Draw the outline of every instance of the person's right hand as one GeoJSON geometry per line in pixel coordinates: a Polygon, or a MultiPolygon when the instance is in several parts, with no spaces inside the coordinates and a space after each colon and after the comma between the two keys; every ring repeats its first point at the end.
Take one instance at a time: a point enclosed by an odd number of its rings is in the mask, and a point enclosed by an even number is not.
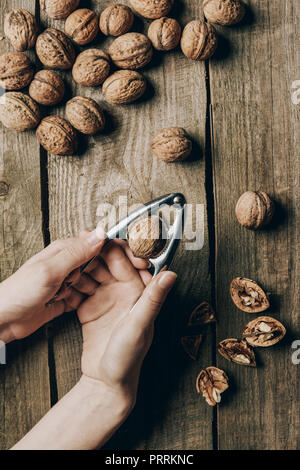
{"type": "Polygon", "coordinates": [[[103,248],[100,255],[87,269],[89,276],[99,284],[94,294],[79,306],[78,316],[83,326],[83,340],[82,371],[85,376],[97,381],[119,395],[126,396],[131,408],[134,405],[141,365],[153,339],[154,322],[163,304],[177,277],[175,273],[166,271],[162,272],[153,278],[148,271],[142,270],[138,271],[132,263],[133,257],[126,243],[119,241],[112,241],[103,248]]]}

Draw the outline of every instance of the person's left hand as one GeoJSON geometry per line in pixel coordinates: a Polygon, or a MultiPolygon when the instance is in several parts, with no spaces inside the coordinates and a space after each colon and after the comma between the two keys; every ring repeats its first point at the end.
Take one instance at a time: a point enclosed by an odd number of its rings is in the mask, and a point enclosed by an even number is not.
{"type": "MultiPolygon", "coordinates": [[[[16,339],[24,338],[32,333],[44,324],[65,312],[77,309],[84,300],[93,294],[99,283],[83,273],[80,277],[80,267],[96,255],[102,248],[105,243],[105,234],[100,227],[92,232],[84,232],[78,237],[55,241],[30,259],[15,273],[0,284],[0,339],[6,343],[16,339]],[[71,282],[73,287],[68,287],[71,282]]],[[[147,261],[136,259],[129,253],[136,268],[144,270],[147,266],[147,261]]]]}

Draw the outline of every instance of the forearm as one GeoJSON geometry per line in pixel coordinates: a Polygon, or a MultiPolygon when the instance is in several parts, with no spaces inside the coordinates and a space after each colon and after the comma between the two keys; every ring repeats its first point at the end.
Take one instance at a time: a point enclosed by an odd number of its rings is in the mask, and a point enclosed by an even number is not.
{"type": "Polygon", "coordinates": [[[127,417],[132,407],[128,401],[123,395],[116,391],[112,390],[100,382],[83,376],[73,389],[58,402],[25,437],[14,446],[12,450],[25,450],[29,449],[38,450],[88,450],[101,447],[114,433],[127,417]]]}

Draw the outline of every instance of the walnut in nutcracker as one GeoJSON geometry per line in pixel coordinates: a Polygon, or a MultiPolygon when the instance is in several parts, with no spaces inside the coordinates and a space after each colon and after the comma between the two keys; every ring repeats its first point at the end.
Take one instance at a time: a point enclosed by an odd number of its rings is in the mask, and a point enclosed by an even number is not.
{"type": "Polygon", "coordinates": [[[132,11],[128,6],[120,4],[115,4],[106,8],[102,13],[100,17],[100,29],[103,34],[107,36],[111,35],[114,36],[119,36],[124,34],[128,32],[131,28],[133,24],[134,20],[134,15],[132,11]]]}
{"type": "Polygon", "coordinates": [[[34,65],[30,60],[24,53],[20,52],[9,52],[1,55],[0,58],[0,86],[7,90],[19,90],[27,86],[31,81],[33,77],[34,73],[34,65]]]}
{"type": "Polygon", "coordinates": [[[144,34],[138,33],[128,33],[115,39],[109,49],[109,55],[117,67],[124,69],[136,70],[145,66],[151,61],[153,53],[152,45],[149,39],[144,34]]]}
{"type": "Polygon", "coordinates": [[[136,222],[129,228],[128,237],[128,243],[135,257],[146,259],[154,258],[160,255],[166,246],[166,231],[162,220],[156,215],[144,217],[136,222]]]}
{"type": "Polygon", "coordinates": [[[35,128],[40,121],[40,111],[38,105],[29,96],[19,92],[9,92],[1,96],[0,101],[0,118],[4,126],[12,130],[21,131],[29,130],[35,128]]]}
{"type": "Polygon", "coordinates": [[[163,17],[152,22],[148,30],[148,36],[154,48],[161,51],[168,51],[176,48],[180,40],[181,34],[181,28],[179,24],[174,18],[163,17]]]}
{"type": "Polygon", "coordinates": [[[256,230],[264,228],[265,226],[269,224],[274,214],[274,204],[268,195],[268,194],[263,191],[247,191],[240,197],[236,205],[235,211],[237,219],[241,225],[248,229],[252,230],[256,230]]]}
{"type": "Polygon", "coordinates": [[[173,5],[174,0],[130,0],[131,4],[135,11],[139,13],[142,16],[149,19],[155,19],[160,18],[167,15],[170,11],[173,5]]]}
{"type": "Polygon", "coordinates": [[[103,112],[99,105],[92,99],[80,96],[77,96],[68,101],[66,108],[66,115],[69,121],[73,127],[82,133],[90,135],[95,134],[103,129],[105,124],[105,117],[103,112]]]}
{"type": "Polygon", "coordinates": [[[121,70],[116,72],[106,79],[106,80],[103,84],[102,91],[105,98],[109,101],[116,104],[128,104],[133,102],[140,98],[144,93],[146,89],[146,81],[144,77],[139,73],[135,71],[129,70],[121,70]]]}
{"type": "Polygon", "coordinates": [[[73,155],[77,148],[77,136],[75,130],[68,121],[58,116],[48,116],[43,119],[36,130],[36,135],[39,142],[44,148],[46,150],[54,155],[73,155]]]}
{"type": "Polygon", "coordinates": [[[55,72],[51,70],[39,70],[35,75],[30,85],[29,89],[29,93],[32,98],[37,102],[42,105],[51,106],[55,105],[61,101],[64,95],[65,91],[65,87],[64,82],[60,76],[55,72]]]}
{"type": "Polygon", "coordinates": [[[221,394],[229,388],[229,379],[224,371],[215,367],[211,366],[204,369],[200,372],[196,380],[196,386],[197,392],[202,394],[209,406],[215,406],[216,404],[221,402],[221,394]]]}
{"type": "Polygon", "coordinates": [[[185,56],[194,60],[207,60],[212,57],[216,50],[218,42],[216,30],[211,24],[196,20],[194,20],[187,24],[184,29],[182,34],[181,41],[181,49],[185,56]]]}
{"type": "Polygon", "coordinates": [[[73,41],[79,45],[85,45],[89,43],[94,40],[99,30],[99,23],[97,15],[91,10],[85,8],[76,10],[68,17],[65,23],[65,31],[67,35],[71,37],[73,41]]]}
{"type": "Polygon", "coordinates": [[[203,0],[203,8],[204,14],[208,21],[218,24],[227,26],[236,24],[240,22],[243,18],[245,14],[245,7],[242,1],[238,0],[203,0]]]}
{"type": "Polygon", "coordinates": [[[24,51],[33,48],[36,42],[37,37],[38,33],[38,26],[35,17],[31,13],[24,9],[14,9],[7,13],[5,17],[4,26],[4,33],[11,43],[14,49],[18,51],[24,51]]]}
{"type": "Polygon", "coordinates": [[[71,40],[62,32],[56,29],[52,28],[47,28],[43,33],[38,36],[36,44],[36,52],[40,60],[44,66],[51,68],[65,70],[71,68],[74,62],[75,58],[75,52],[71,40]]]}
{"type": "Polygon", "coordinates": [[[190,139],[184,129],[180,127],[171,127],[160,130],[153,138],[151,146],[154,154],[160,159],[168,163],[171,163],[184,160],[191,154],[192,148],[192,143],[190,139]]]}
{"type": "Polygon", "coordinates": [[[78,55],[73,67],[72,72],[73,77],[76,82],[84,86],[99,86],[105,81],[108,76],[110,72],[110,60],[109,55],[102,50],[98,49],[87,49],[78,55]]]}
{"type": "Polygon", "coordinates": [[[54,19],[63,19],[70,15],[71,12],[75,10],[78,6],[80,0],[40,0],[40,5],[42,10],[46,11],[48,16],[54,19]]]}

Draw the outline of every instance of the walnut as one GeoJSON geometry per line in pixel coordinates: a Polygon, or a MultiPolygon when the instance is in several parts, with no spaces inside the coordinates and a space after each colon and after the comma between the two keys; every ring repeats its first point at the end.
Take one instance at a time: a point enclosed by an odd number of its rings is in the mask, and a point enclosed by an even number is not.
{"type": "Polygon", "coordinates": [[[213,309],[209,303],[207,302],[203,302],[197,306],[192,312],[189,318],[188,322],[188,326],[203,326],[205,325],[216,321],[215,313],[213,309]]]}
{"type": "Polygon", "coordinates": [[[183,336],[181,339],[181,343],[183,348],[186,353],[191,359],[196,360],[198,356],[199,350],[201,344],[203,339],[203,334],[197,335],[183,336]]]}
{"type": "Polygon", "coordinates": [[[245,7],[243,3],[239,0],[204,0],[203,4],[203,8],[204,14],[208,21],[222,25],[231,25],[236,24],[242,20],[245,14],[245,7]]]}
{"type": "Polygon", "coordinates": [[[33,77],[34,73],[34,67],[32,63],[28,57],[24,53],[20,52],[10,52],[0,55],[0,86],[7,90],[19,90],[27,86],[31,81],[33,77]]]}
{"type": "Polygon", "coordinates": [[[266,310],[270,307],[270,303],[267,296],[261,287],[254,281],[250,279],[241,277],[236,277],[238,278],[233,279],[230,285],[230,294],[233,301],[238,308],[243,311],[250,313],[259,313],[266,310]]]}
{"type": "Polygon", "coordinates": [[[68,17],[65,23],[65,31],[67,35],[71,37],[74,42],[80,45],[85,45],[89,43],[94,40],[99,30],[99,23],[97,15],[92,11],[85,8],[76,10],[68,17]]]}
{"type": "Polygon", "coordinates": [[[216,31],[214,27],[211,24],[195,20],[187,24],[184,29],[182,34],[181,41],[181,49],[185,56],[194,60],[206,60],[213,56],[216,50],[218,41],[216,31]]]}
{"type": "Polygon", "coordinates": [[[62,32],[56,29],[52,28],[47,28],[43,33],[38,36],[36,44],[36,52],[40,60],[45,67],[60,69],[65,70],[71,68],[74,62],[75,58],[75,52],[72,43],[68,37],[62,32]]]}
{"type": "Polygon", "coordinates": [[[114,40],[109,49],[109,53],[113,62],[120,68],[133,70],[141,68],[148,64],[152,60],[153,50],[150,40],[143,34],[139,33],[128,33],[121,36],[114,40]]]}
{"type": "Polygon", "coordinates": [[[218,351],[222,356],[228,360],[238,364],[252,367],[256,367],[256,361],[255,354],[253,350],[244,340],[240,341],[234,338],[230,338],[222,341],[218,344],[218,351]]]}
{"type": "Polygon", "coordinates": [[[54,105],[61,101],[64,95],[65,91],[65,87],[64,82],[60,76],[55,72],[51,70],[42,70],[37,72],[33,80],[30,85],[29,89],[29,93],[32,98],[37,102],[43,105],[50,106],[54,105]]]}
{"type": "Polygon", "coordinates": [[[102,13],[100,17],[100,28],[101,32],[105,35],[119,36],[124,34],[128,32],[131,28],[133,24],[134,20],[134,15],[131,9],[125,5],[119,4],[115,4],[106,8],[102,13]]]}
{"type": "Polygon", "coordinates": [[[168,51],[176,48],[180,40],[181,32],[181,28],[179,24],[175,19],[163,17],[152,22],[148,30],[148,36],[151,41],[154,48],[161,51],[168,51]]]}
{"type": "Polygon", "coordinates": [[[70,15],[71,12],[75,10],[78,6],[80,0],[40,0],[41,9],[46,11],[49,17],[56,19],[61,19],[65,18],[70,15]]]}
{"type": "Polygon", "coordinates": [[[173,5],[174,0],[130,0],[131,4],[136,11],[145,18],[154,19],[160,18],[167,15],[170,11],[173,5]]]}
{"type": "Polygon", "coordinates": [[[12,130],[23,131],[35,128],[40,121],[40,113],[38,105],[28,96],[20,92],[9,92],[1,96],[0,101],[0,118],[4,126],[12,130]]]}
{"type": "Polygon", "coordinates": [[[9,12],[5,17],[4,26],[4,33],[11,43],[14,49],[18,51],[24,51],[33,48],[36,42],[37,37],[38,33],[38,26],[35,17],[25,9],[14,9],[9,12]]]}
{"type": "Polygon", "coordinates": [[[99,131],[103,130],[105,123],[105,119],[104,114],[100,107],[93,99],[80,96],[76,96],[69,101],[66,106],[66,114],[69,121],[77,130],[84,134],[94,134],[99,131]]]}
{"type": "Polygon", "coordinates": [[[240,224],[248,229],[255,230],[261,229],[267,225],[271,220],[273,216],[274,212],[274,203],[267,194],[263,191],[247,191],[240,197],[237,203],[235,210],[236,216],[240,224]]]}
{"type": "Polygon", "coordinates": [[[47,151],[55,155],[73,155],[77,148],[77,139],[76,132],[69,122],[62,118],[58,116],[48,116],[43,119],[38,127],[36,131],[36,135],[39,142],[47,151]]]}
{"type": "Polygon", "coordinates": [[[185,160],[191,153],[192,149],[192,143],[188,136],[183,128],[179,127],[170,127],[161,130],[154,136],[151,146],[154,154],[160,159],[168,163],[185,160]]]}
{"type": "Polygon", "coordinates": [[[129,227],[128,236],[128,240],[129,246],[136,257],[145,259],[154,258],[160,255],[166,245],[166,231],[162,220],[156,214],[151,216],[147,216],[137,221],[129,227]]]}
{"type": "Polygon", "coordinates": [[[255,319],[248,323],[243,333],[243,338],[253,347],[268,347],[272,346],[276,344],[283,339],[286,333],[286,328],[277,320],[271,317],[262,316],[255,319]]]}
{"type": "Polygon", "coordinates": [[[72,70],[73,77],[76,82],[84,86],[97,86],[101,85],[110,73],[110,59],[108,55],[103,51],[99,49],[87,49],[78,55],[72,70]]]}
{"type": "Polygon", "coordinates": [[[135,71],[127,70],[120,70],[111,75],[104,83],[102,89],[103,94],[107,100],[113,103],[118,104],[128,104],[133,102],[140,98],[144,93],[146,89],[146,81],[143,76],[139,73],[135,71]]]}
{"type": "Polygon", "coordinates": [[[216,404],[221,402],[221,394],[229,388],[229,379],[224,371],[212,366],[208,367],[200,372],[196,380],[196,386],[197,392],[202,394],[206,401],[210,406],[215,406],[216,404]]]}

